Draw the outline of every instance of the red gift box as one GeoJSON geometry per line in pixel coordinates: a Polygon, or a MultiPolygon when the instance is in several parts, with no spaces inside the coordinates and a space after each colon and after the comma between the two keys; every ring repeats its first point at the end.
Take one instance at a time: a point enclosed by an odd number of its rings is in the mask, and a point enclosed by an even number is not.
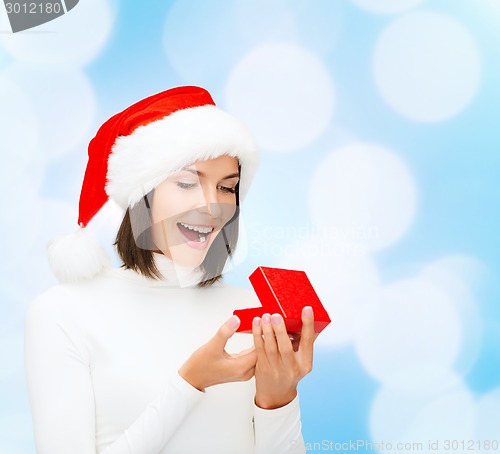
{"type": "Polygon", "coordinates": [[[250,275],[249,279],[263,307],[236,310],[232,313],[238,316],[241,322],[237,331],[251,333],[253,317],[261,317],[266,313],[279,313],[283,316],[288,333],[299,333],[302,327],[301,314],[304,306],[311,306],[314,314],[314,327],[316,333],[320,333],[331,321],[329,316],[322,304],[304,271],[290,270],[260,266],[250,275]]]}

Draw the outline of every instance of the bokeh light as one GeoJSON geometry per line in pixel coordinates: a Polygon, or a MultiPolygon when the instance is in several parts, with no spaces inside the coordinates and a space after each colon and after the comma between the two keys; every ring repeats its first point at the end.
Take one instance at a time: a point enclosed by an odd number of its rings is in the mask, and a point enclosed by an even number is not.
{"type": "Polygon", "coordinates": [[[12,329],[8,331],[4,329],[0,335],[0,356],[2,359],[2,367],[0,371],[0,380],[4,380],[23,368],[23,359],[24,337],[22,332],[15,331],[14,333],[12,329]]]}
{"type": "Polygon", "coordinates": [[[374,297],[377,293],[379,284],[378,270],[371,257],[366,255],[356,244],[346,242],[335,236],[334,232],[326,231],[322,234],[295,244],[288,248],[279,262],[278,267],[289,269],[300,269],[307,270],[307,274],[326,309],[331,315],[333,323],[323,331],[317,341],[319,345],[340,347],[354,340],[357,334],[365,329],[365,322],[376,306],[374,297]]]}
{"type": "Polygon", "coordinates": [[[427,282],[414,278],[391,283],[382,289],[371,319],[365,329],[357,339],[356,348],[361,361],[368,372],[382,382],[394,379],[394,373],[414,365],[438,365],[451,368],[458,356],[461,345],[461,328],[460,319],[451,299],[437,287],[427,282]]]}
{"type": "Polygon", "coordinates": [[[371,251],[383,249],[398,241],[406,232],[415,217],[417,206],[417,191],[413,176],[398,155],[382,147],[370,144],[354,143],[333,151],[323,159],[311,179],[311,186],[309,192],[309,204],[311,216],[315,223],[321,227],[338,229],[344,237],[351,238],[371,251]]]}
{"type": "Polygon", "coordinates": [[[5,190],[0,192],[0,206],[7,208],[6,215],[2,220],[3,229],[8,233],[1,236],[1,247],[5,254],[13,260],[25,260],[34,244],[39,233],[40,221],[44,216],[38,187],[26,178],[17,178],[16,183],[15,200],[10,192],[5,190]]]}
{"type": "Polygon", "coordinates": [[[395,14],[404,12],[413,8],[423,3],[424,0],[379,0],[375,1],[369,0],[351,0],[355,5],[369,12],[381,14],[395,14]]]}
{"type": "MultiPolygon", "coordinates": [[[[132,102],[176,85],[201,85],[209,90],[218,106],[240,118],[254,132],[262,152],[260,169],[244,206],[236,266],[223,276],[226,284],[250,287],[248,277],[258,265],[305,270],[333,320],[316,341],[315,368],[300,384],[303,431],[306,442],[349,440],[427,442],[430,438],[489,439],[498,436],[500,400],[498,278],[500,263],[495,230],[500,218],[495,202],[500,198],[497,116],[499,95],[498,12],[495,2],[431,2],[423,0],[314,0],[221,0],[216,2],[173,0],[146,3],[109,0],[81,0],[74,9],[57,19],[22,33],[11,34],[4,5],[0,5],[0,112],[2,232],[0,246],[4,255],[0,277],[1,361],[0,452],[17,454],[36,451],[21,355],[24,313],[34,297],[57,282],[48,265],[46,250],[48,239],[77,231],[78,198],[87,158],[87,146],[100,124],[132,102]]],[[[124,212],[110,201],[87,226],[117,266],[121,265],[112,243],[124,212]]]]}
{"type": "Polygon", "coordinates": [[[399,113],[413,120],[425,122],[436,122],[445,120],[461,112],[472,100],[478,88],[480,76],[480,57],[476,46],[469,32],[457,21],[445,15],[427,12],[420,12],[404,16],[390,24],[382,33],[377,41],[373,57],[374,76],[382,96],[389,105],[399,113]]]}
{"type": "Polygon", "coordinates": [[[44,71],[18,65],[13,65],[5,70],[4,74],[20,86],[32,102],[37,114],[40,133],[40,147],[43,151],[46,158],[51,159],[57,158],[71,151],[89,135],[96,111],[96,102],[93,88],[85,73],[78,71],[44,71]]]}
{"type": "Polygon", "coordinates": [[[268,44],[254,50],[240,61],[230,75],[226,90],[226,103],[229,111],[243,120],[254,132],[259,143],[265,149],[284,152],[297,150],[307,145],[319,136],[328,126],[333,113],[334,103],[334,90],[333,83],[326,69],[319,59],[301,47],[287,44],[268,44]]]}
{"type": "Polygon", "coordinates": [[[460,318],[460,322],[462,329],[462,339],[460,353],[454,365],[455,370],[465,374],[473,367],[478,357],[482,345],[484,328],[479,304],[474,295],[477,283],[485,273],[486,267],[476,259],[463,255],[444,256],[421,269],[420,278],[437,286],[452,300],[460,318]]]}
{"type": "MultiPolygon", "coordinates": [[[[496,388],[479,398],[477,405],[477,410],[476,433],[474,438],[483,442],[488,440],[491,441],[497,440],[498,434],[498,429],[500,426],[500,388],[496,388]]],[[[484,447],[483,450],[487,451],[484,447]]]]}
{"type": "MultiPolygon", "coordinates": [[[[87,0],[79,2],[75,8],[56,20],[42,26],[46,32],[42,33],[27,32],[15,34],[0,34],[0,45],[17,60],[50,68],[59,67],[82,67],[94,59],[102,50],[109,39],[114,23],[114,12],[108,0],[87,0]]],[[[0,15],[0,30],[10,30],[10,25],[7,21],[7,15],[0,15]]]]}
{"type": "MultiPolygon", "coordinates": [[[[418,452],[419,451],[430,452],[428,441],[439,440],[442,449],[442,444],[445,439],[454,440],[467,439],[474,435],[474,410],[475,404],[473,395],[458,377],[450,378],[448,388],[437,392],[417,393],[404,391],[386,386],[381,387],[374,398],[370,414],[370,429],[373,439],[392,444],[394,450],[397,443],[422,443],[423,448],[411,447],[402,451],[418,452]]],[[[390,452],[392,449],[385,449],[380,452],[390,452]]]]}
{"type": "Polygon", "coordinates": [[[32,99],[19,87],[1,72],[0,77],[0,104],[2,108],[0,112],[0,135],[2,142],[2,155],[5,162],[0,167],[0,186],[5,187],[13,183],[26,169],[35,158],[37,148],[40,138],[40,123],[32,99]],[[21,130],[18,125],[23,126],[21,130]]]}

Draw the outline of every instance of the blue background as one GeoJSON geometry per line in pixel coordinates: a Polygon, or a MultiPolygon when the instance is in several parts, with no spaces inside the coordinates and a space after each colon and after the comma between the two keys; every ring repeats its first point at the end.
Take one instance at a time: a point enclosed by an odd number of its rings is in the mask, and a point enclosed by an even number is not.
{"type": "MultiPolygon", "coordinates": [[[[177,85],[199,85],[208,89],[219,106],[241,116],[253,95],[259,100],[263,119],[281,121],[280,131],[286,130],[288,116],[307,120],[307,111],[325,125],[310,134],[290,125],[289,134],[304,145],[279,147],[281,132],[270,142],[257,108],[244,117],[263,149],[261,167],[242,210],[250,247],[245,261],[225,277],[230,284],[248,286],[247,277],[257,265],[281,266],[301,263],[285,252],[298,236],[277,237],[279,229],[317,225],[322,215],[315,213],[313,200],[320,201],[335,226],[336,203],[334,182],[318,181],[329,168],[326,159],[353,143],[365,144],[364,156],[370,156],[372,145],[386,149],[391,162],[401,163],[410,197],[401,189],[401,207],[411,207],[404,226],[384,244],[362,243],[364,260],[377,270],[376,299],[399,281],[416,279],[427,265],[446,259],[453,278],[448,286],[450,307],[458,313],[458,353],[443,366],[439,356],[429,358],[431,365],[451,371],[460,383],[427,391],[418,408],[431,408],[441,398],[459,392],[471,405],[445,408],[440,419],[453,425],[455,409],[465,408],[472,421],[462,438],[484,439],[500,433],[500,411],[485,410],[485,402],[500,402],[500,285],[499,222],[500,56],[499,7],[497,1],[422,1],[382,2],[390,9],[362,7],[370,2],[342,0],[246,1],[81,2],[70,12],[55,21],[21,34],[10,34],[4,16],[0,39],[0,122],[20,136],[31,134],[30,124],[39,126],[29,159],[21,159],[26,150],[18,148],[16,140],[2,140],[2,202],[4,206],[0,240],[4,254],[0,285],[0,352],[3,371],[0,375],[0,453],[34,453],[31,422],[22,361],[23,315],[32,298],[55,282],[44,256],[45,243],[53,236],[76,229],[76,210],[86,159],[86,145],[102,122],[130,104],[149,95],[177,85]],[[430,96],[426,90],[443,81],[442,66],[420,68],[408,75],[415,83],[413,90],[426,102],[428,119],[415,113],[414,104],[402,97],[391,105],[374,69],[382,35],[404,19],[421,26],[429,16],[454,21],[472,46],[477,60],[477,82],[471,82],[460,71],[450,74],[450,86],[461,80],[464,88],[451,93],[451,99],[430,96]],[[335,96],[321,101],[322,85],[311,90],[318,97],[308,106],[301,84],[316,80],[304,67],[304,74],[290,74],[288,102],[279,118],[265,109],[284,99],[276,95],[284,71],[254,56],[264,48],[276,53],[275,66],[280,67],[280,44],[310,55],[326,75],[335,96]],[[61,93],[47,81],[65,79],[80,82],[93,95],[91,100],[78,97],[78,84],[61,93]],[[56,123],[69,120],[79,137],[58,149],[52,139],[65,130],[56,123]],[[253,66],[256,75],[270,81],[268,85],[256,81],[246,94],[238,69],[253,66]],[[261,252],[252,249],[251,231],[259,226],[273,227],[276,234],[261,238],[261,252]],[[476,325],[459,309],[465,287],[476,325]],[[79,130],[79,102],[89,111],[79,130]],[[464,367],[460,360],[469,342],[474,343],[464,367]],[[73,106],[65,110],[65,96],[74,90],[73,106]],[[455,109],[453,102],[469,90],[471,95],[455,109]],[[107,9],[98,22],[92,20],[104,3],[107,9]],[[431,119],[433,110],[445,108],[441,118],[431,119]],[[32,103],[33,120],[22,109],[32,103]],[[35,39],[42,52],[31,52],[35,39]],[[332,112],[321,111],[322,101],[332,112]]],[[[391,389],[386,373],[367,357],[365,336],[347,330],[345,338],[319,336],[314,371],[300,383],[304,438],[312,451],[321,440],[416,441],[432,435],[418,418],[402,416],[406,429],[395,428],[390,416],[379,416],[375,401],[381,389],[391,389]]],[[[315,269],[304,266],[335,321],[327,330],[337,329],[335,291],[320,293],[329,286],[332,258],[322,254],[315,269]]],[[[401,35],[400,53],[389,54],[392,65],[384,74],[396,74],[397,62],[412,60],[409,43],[417,43],[426,36],[441,36],[419,27],[416,36],[401,35]]],[[[374,172],[389,183],[385,195],[400,190],[390,184],[394,175],[374,153],[374,172]]],[[[466,73],[473,64],[457,42],[453,56],[443,53],[441,59],[459,62],[466,73]]],[[[95,232],[109,250],[118,215],[112,213],[113,222],[95,232]]],[[[375,206],[369,222],[377,224],[386,214],[383,200],[375,206]]],[[[374,328],[399,323],[399,319],[376,321],[372,316],[367,323],[374,328]]],[[[442,333],[431,336],[437,344],[449,342],[445,325],[442,333]]],[[[436,437],[443,439],[457,434],[445,424],[436,437]]],[[[399,205],[389,205],[390,221],[399,217],[399,205]]],[[[344,291],[342,304],[350,305],[349,289],[344,291]]],[[[307,239],[324,241],[311,229],[307,239]]],[[[410,385],[405,396],[420,395],[410,385]]],[[[362,204],[357,212],[353,196],[353,213],[370,209],[362,204]]],[[[416,63],[427,61],[419,54],[414,55],[416,63]]],[[[386,358],[393,371],[399,363],[386,358]]],[[[364,286],[362,275],[355,284],[364,286]]],[[[362,303],[370,305],[370,294],[362,303]]]]}

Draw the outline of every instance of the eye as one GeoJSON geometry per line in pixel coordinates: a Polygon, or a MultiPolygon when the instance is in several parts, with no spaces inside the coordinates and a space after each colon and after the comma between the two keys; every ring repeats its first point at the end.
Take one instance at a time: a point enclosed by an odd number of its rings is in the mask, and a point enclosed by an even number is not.
{"type": "Polygon", "coordinates": [[[176,181],[177,186],[183,189],[191,189],[195,187],[196,185],[196,183],[187,183],[178,181],[177,183],[176,181]]]}
{"type": "Polygon", "coordinates": [[[225,186],[219,185],[218,188],[220,190],[223,192],[234,194],[235,194],[236,190],[237,189],[225,186]]]}

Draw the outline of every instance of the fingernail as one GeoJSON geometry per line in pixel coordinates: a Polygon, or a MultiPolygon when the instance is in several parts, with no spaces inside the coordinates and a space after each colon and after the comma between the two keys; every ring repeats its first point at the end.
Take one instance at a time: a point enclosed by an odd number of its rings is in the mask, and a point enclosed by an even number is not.
{"type": "Polygon", "coordinates": [[[253,323],[256,328],[259,328],[261,324],[261,319],[259,317],[255,317],[253,320],[253,323]]]}
{"type": "Polygon", "coordinates": [[[271,320],[270,314],[267,313],[262,316],[262,321],[264,325],[266,325],[270,324],[271,320]]]}
{"type": "Polygon", "coordinates": [[[307,306],[305,307],[304,308],[304,314],[306,317],[310,317],[314,314],[313,313],[312,307],[308,306],[307,306]]]}
{"type": "Polygon", "coordinates": [[[232,329],[234,330],[237,329],[240,324],[240,320],[238,316],[234,315],[227,321],[228,326],[232,329]]]}
{"type": "Polygon", "coordinates": [[[282,318],[280,314],[273,314],[271,318],[272,324],[276,326],[279,326],[281,324],[282,320],[282,318]]]}

